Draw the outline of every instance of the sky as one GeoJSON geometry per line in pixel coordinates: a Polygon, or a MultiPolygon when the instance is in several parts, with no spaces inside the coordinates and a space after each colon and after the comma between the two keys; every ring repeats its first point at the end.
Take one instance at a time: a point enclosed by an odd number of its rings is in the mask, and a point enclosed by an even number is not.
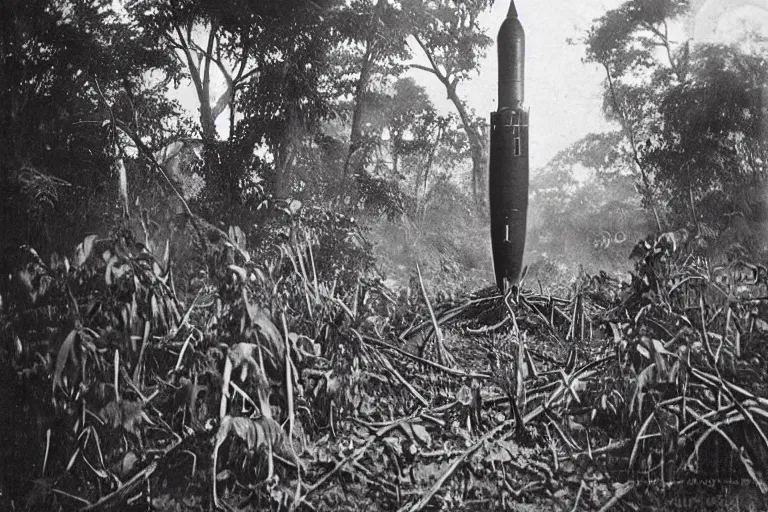
{"type": "MultiPolygon", "coordinates": [[[[526,64],[525,102],[530,111],[530,162],[533,169],[543,166],[557,153],[588,133],[604,131],[611,128],[603,118],[601,111],[603,74],[597,66],[582,63],[584,45],[569,45],[567,39],[581,39],[594,20],[609,10],[620,5],[623,0],[580,0],[576,2],[561,0],[517,0],[515,4],[526,35],[526,64]]],[[[509,0],[496,0],[492,9],[481,21],[495,42],[489,49],[477,76],[471,82],[460,87],[459,93],[478,114],[488,116],[496,109],[497,95],[497,79],[496,34],[509,8],[509,0]]],[[[436,77],[415,69],[412,74],[430,93],[431,98],[441,111],[447,112],[453,109],[436,77]]]]}
{"type": "MultiPolygon", "coordinates": [[[[568,40],[581,40],[595,19],[622,4],[625,0],[516,0],[515,4],[526,35],[526,64],[525,102],[530,111],[530,163],[533,170],[542,167],[559,152],[589,133],[606,131],[614,128],[605,121],[601,112],[604,72],[596,65],[583,63],[584,48],[583,44],[569,44],[568,40]]],[[[460,94],[478,114],[488,116],[496,109],[497,79],[496,34],[508,11],[510,0],[495,0],[493,8],[482,20],[488,35],[494,39],[476,77],[459,89],[460,94]]],[[[714,3],[709,6],[717,18],[714,33],[702,34],[702,42],[732,43],[749,30],[757,31],[768,37],[768,11],[752,6],[718,8],[714,3]]],[[[434,103],[444,112],[453,111],[442,86],[434,76],[415,69],[412,74],[429,92],[434,103]]],[[[681,29],[678,37],[687,37],[681,29]]]]}
{"type": "MultiPolygon", "coordinates": [[[[623,0],[581,0],[574,2],[563,0],[516,0],[516,6],[526,34],[526,105],[530,110],[530,161],[533,169],[544,165],[558,152],[588,133],[609,129],[601,114],[601,82],[603,77],[598,67],[581,63],[584,47],[567,44],[567,38],[579,39],[589,27],[592,20],[621,4],[623,0]]],[[[490,118],[490,112],[496,109],[497,85],[496,34],[509,8],[509,0],[496,0],[492,9],[482,17],[481,22],[494,41],[473,80],[459,86],[459,93],[478,114],[490,118]]],[[[455,112],[442,86],[432,74],[413,69],[410,74],[427,90],[438,109],[445,113],[455,112]]],[[[186,83],[172,95],[190,112],[197,112],[198,106],[197,99],[191,83],[186,83]]],[[[228,117],[225,113],[217,119],[217,126],[223,135],[228,129],[228,117]]],[[[212,96],[223,91],[224,83],[212,83],[212,96]]],[[[415,61],[428,66],[427,60],[414,49],[415,61]]]]}
{"type": "MultiPolygon", "coordinates": [[[[530,111],[530,162],[533,170],[542,167],[559,152],[589,133],[600,132],[612,129],[602,116],[602,83],[605,73],[596,65],[583,63],[584,48],[582,44],[568,44],[569,40],[581,40],[595,19],[622,4],[626,0],[516,0],[515,4],[526,35],[526,67],[525,102],[530,111]]],[[[496,109],[497,79],[496,34],[508,11],[510,0],[495,0],[493,8],[481,18],[481,22],[494,41],[474,78],[470,82],[460,85],[459,94],[478,115],[488,117],[496,109]]],[[[743,32],[746,27],[768,29],[768,12],[757,8],[736,8],[720,14],[720,19],[715,38],[727,43],[727,35],[743,32]]],[[[446,96],[444,88],[432,74],[414,69],[409,72],[429,93],[432,100],[443,113],[456,111],[446,96]]],[[[197,112],[198,105],[192,85],[188,83],[176,92],[177,97],[190,112],[197,112]]],[[[221,133],[226,133],[228,122],[226,113],[216,121],[221,133]]],[[[414,47],[415,62],[428,65],[425,57],[414,47]]],[[[213,90],[214,95],[222,91],[213,90]]],[[[217,85],[223,89],[223,82],[217,85]]]]}

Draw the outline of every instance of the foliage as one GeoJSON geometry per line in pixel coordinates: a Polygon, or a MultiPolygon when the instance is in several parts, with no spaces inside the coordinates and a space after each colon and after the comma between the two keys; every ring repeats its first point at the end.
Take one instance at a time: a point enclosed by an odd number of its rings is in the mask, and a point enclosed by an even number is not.
{"type": "Polygon", "coordinates": [[[641,147],[650,136],[659,121],[658,106],[669,88],[688,79],[689,44],[676,46],[669,34],[669,23],[684,14],[688,6],[688,0],[629,0],[596,20],[586,36],[586,61],[597,63],[605,70],[605,77],[603,110],[607,118],[618,123],[626,141],[626,157],[638,178],[640,192],[646,206],[657,208],[656,189],[653,179],[639,155],[641,147]],[[657,48],[663,48],[665,59],[658,58],[657,48]]]}
{"type": "Polygon", "coordinates": [[[644,206],[653,210],[660,225],[670,229],[685,227],[712,244],[713,254],[729,250],[726,244],[716,243],[714,238],[723,236],[757,255],[764,249],[748,241],[763,225],[763,201],[742,192],[751,189],[763,190],[764,184],[764,152],[760,89],[764,82],[765,56],[745,51],[746,45],[718,46],[697,45],[693,50],[688,43],[676,43],[670,35],[674,24],[689,9],[688,1],[630,0],[596,20],[586,37],[586,61],[600,64],[606,73],[603,110],[607,118],[618,123],[624,140],[618,146],[624,153],[625,163],[617,165],[635,175],[644,206]],[[731,219],[740,216],[747,228],[735,226],[731,219]]]}
{"type": "MultiPolygon", "coordinates": [[[[518,502],[541,508],[583,505],[593,509],[622,498],[643,507],[660,504],[671,492],[640,483],[658,477],[717,478],[724,482],[747,480],[763,493],[768,450],[763,434],[768,385],[760,371],[768,328],[764,308],[768,270],[744,261],[712,268],[684,231],[646,239],[632,253],[637,262],[631,283],[621,283],[606,274],[581,275],[564,297],[522,290],[513,305],[492,289],[470,296],[429,296],[419,277],[421,294],[392,292],[370,276],[344,281],[334,267],[323,269],[321,231],[309,226],[309,212],[295,219],[276,256],[255,258],[242,229],[233,226],[207,247],[207,270],[198,274],[189,296],[178,297],[170,256],[153,254],[124,230],[108,238],[86,237],[69,258],[54,256],[48,264],[28,247],[17,256],[14,294],[2,323],[3,411],[17,411],[3,421],[4,464],[3,499],[13,499],[16,509],[122,508],[144,496],[155,507],[165,509],[289,506],[354,510],[364,501],[375,510],[408,507],[417,511],[438,500],[455,509],[473,509],[477,500],[496,509],[518,502]],[[432,340],[459,356],[450,366],[433,362],[432,340]],[[294,492],[300,477],[304,493],[294,492]]],[[[319,216],[316,226],[337,220],[319,216]]]]}
{"type": "MultiPolygon", "coordinates": [[[[350,263],[350,268],[325,266],[332,261],[323,251],[340,251],[310,225],[339,224],[337,219],[315,217],[307,223],[298,220],[282,250],[291,270],[284,270],[278,259],[259,269],[250,262],[244,234],[235,227],[207,252],[211,272],[197,283],[196,297],[184,305],[173,291],[175,286],[170,255],[156,256],[125,231],[109,238],[86,237],[71,258],[54,257],[47,265],[29,248],[20,254],[13,299],[3,325],[3,359],[6,389],[19,391],[4,395],[4,410],[21,413],[4,420],[3,435],[12,449],[3,454],[3,467],[17,467],[16,472],[4,472],[3,488],[16,498],[30,491],[31,474],[68,475],[60,484],[80,495],[120,499],[122,477],[159,459],[152,452],[174,457],[183,446],[211,437],[205,425],[219,409],[221,382],[228,379],[226,360],[231,362],[240,389],[259,397],[263,428],[254,423],[260,445],[277,433],[270,424],[269,391],[284,379],[289,357],[316,362],[319,355],[312,341],[328,335],[336,314],[347,308],[341,300],[349,294],[348,275],[358,275],[361,262],[350,263]],[[308,306],[319,322],[304,334],[286,333],[275,324],[305,329],[301,316],[308,306]],[[104,493],[88,483],[92,477],[112,479],[114,494],[104,493]],[[127,451],[135,458],[127,469],[122,461],[127,451]],[[285,351],[295,343],[298,357],[285,351]]],[[[273,414],[284,418],[288,413],[285,394],[273,414]]],[[[40,497],[47,508],[60,500],[46,490],[40,497]]],[[[217,449],[230,436],[222,422],[217,449]]],[[[197,453],[204,443],[191,451],[194,475],[197,453]]],[[[181,460],[164,460],[160,467],[185,463],[181,460]]],[[[300,363],[292,368],[297,379],[304,368],[300,363]]],[[[231,423],[240,436],[239,419],[232,418],[231,423]]],[[[377,303],[360,304],[361,313],[377,303]]],[[[226,416],[226,400],[221,400],[222,418],[226,416]]],[[[43,481],[45,489],[55,484],[51,479],[43,481]]]]}
{"type": "Polygon", "coordinates": [[[341,28],[346,34],[346,44],[339,49],[342,64],[340,72],[348,76],[353,84],[350,91],[352,96],[349,148],[343,171],[345,177],[352,173],[358,173],[367,156],[363,117],[366,109],[366,99],[371,91],[371,84],[378,82],[380,87],[399,74],[402,69],[402,62],[408,58],[410,54],[406,41],[413,20],[402,7],[384,0],[358,1],[348,3],[348,9],[341,13],[341,28]]]}
{"type": "Polygon", "coordinates": [[[690,471],[722,479],[740,476],[751,479],[762,492],[766,491],[764,480],[765,442],[756,440],[763,437],[764,402],[758,397],[764,393],[763,384],[751,376],[752,364],[763,357],[761,345],[765,330],[746,328],[755,315],[762,316],[761,306],[754,309],[749,305],[765,286],[764,268],[737,260],[726,266],[713,267],[703,258],[695,257],[696,245],[689,243],[687,232],[681,231],[666,234],[638,245],[634,253],[637,263],[632,285],[633,293],[621,302],[631,320],[627,323],[614,316],[610,317],[622,359],[632,370],[633,390],[627,418],[635,435],[629,461],[630,470],[640,467],[651,475],[661,472],[672,476],[690,471]],[[713,314],[720,307],[727,308],[727,315],[721,318],[713,314]],[[716,441],[711,436],[716,430],[720,435],[716,441]],[[718,401],[714,395],[720,395],[724,402],[718,401]]]}
{"type": "Polygon", "coordinates": [[[445,88],[448,97],[454,105],[461,121],[470,149],[473,167],[472,178],[472,188],[475,205],[479,207],[484,203],[483,184],[487,155],[486,142],[487,126],[484,118],[476,118],[458,94],[458,85],[468,79],[478,68],[479,61],[493,41],[481,30],[478,19],[480,14],[489,7],[492,2],[488,0],[473,0],[458,2],[451,0],[424,3],[413,0],[403,3],[411,9],[416,20],[415,24],[414,37],[419,47],[429,62],[429,66],[411,64],[413,68],[423,70],[435,76],[445,88]]]}
{"type": "Polygon", "coordinates": [[[112,10],[110,2],[5,2],[2,7],[2,45],[0,49],[0,86],[4,92],[0,105],[0,141],[5,149],[0,157],[0,183],[3,199],[0,221],[0,273],[3,277],[0,292],[5,291],[9,266],[8,255],[20,245],[30,243],[45,251],[59,250],[75,241],[66,238],[74,226],[84,229],[107,228],[111,217],[118,216],[116,187],[106,186],[118,172],[118,163],[124,155],[122,130],[128,130],[150,144],[162,144],[179,126],[176,105],[165,97],[167,83],[155,73],[160,70],[174,71],[168,55],[147,33],[112,10]]]}
{"type": "Polygon", "coordinates": [[[765,80],[765,58],[743,54],[732,47],[705,47],[694,54],[691,72],[696,78],[670,90],[659,109],[663,118],[658,134],[643,151],[643,156],[661,188],[678,193],[669,195],[667,202],[676,219],[690,218],[689,224],[703,223],[717,233],[721,233],[729,226],[732,215],[741,215],[751,225],[764,223],[764,200],[743,193],[752,188],[763,189],[765,182],[765,148],[762,140],[761,87],[765,80]]]}
{"type": "MultiPolygon", "coordinates": [[[[531,291],[534,268],[517,294],[501,297],[493,287],[466,296],[488,273],[487,222],[451,171],[468,155],[473,160],[476,196],[484,152],[483,129],[456,92],[490,42],[477,21],[489,2],[281,1],[235,2],[136,0],[117,13],[106,2],[43,2],[0,6],[2,139],[9,148],[0,161],[3,181],[3,257],[0,324],[0,442],[0,508],[12,510],[127,509],[193,510],[208,509],[386,510],[607,509],[623,500],[629,508],[658,507],[672,492],[644,486],[643,481],[695,476],[745,480],[765,494],[767,464],[765,355],[767,271],[732,250],[728,265],[717,267],[701,254],[708,223],[693,214],[695,232],[683,230],[645,239],[631,253],[637,264],[628,284],[596,270],[552,290],[531,291]],[[398,76],[411,32],[457,108],[459,120],[438,116],[421,89],[398,76]],[[166,97],[172,82],[191,79],[200,105],[199,117],[188,121],[166,97]],[[383,285],[369,237],[388,258],[395,290],[383,285]],[[158,158],[179,145],[192,152],[169,163],[158,158]],[[361,230],[358,216],[376,219],[378,232],[361,230]],[[193,194],[184,172],[200,173],[193,194]],[[227,137],[216,120],[229,113],[227,137]]],[[[621,124],[621,132],[588,136],[557,157],[534,187],[537,220],[532,229],[541,251],[564,251],[608,263],[624,257],[626,240],[647,229],[631,190],[637,184],[648,205],[683,212],[686,201],[659,195],[661,185],[688,190],[689,204],[710,202],[759,220],[757,201],[722,201],[762,172],[762,150],[756,139],[753,87],[763,79],[762,60],[717,47],[690,54],[667,39],[664,24],[682,10],[683,2],[632,0],[603,17],[590,35],[590,58],[605,65],[607,110],[621,124]],[[703,169],[693,181],[679,169],[692,158],[703,169]],[[659,65],[651,46],[667,49],[669,65],[659,65]]],[[[558,271],[545,260],[536,277],[558,271]]]]}
{"type": "Polygon", "coordinates": [[[415,270],[417,265],[421,267],[425,284],[429,292],[442,301],[468,290],[487,286],[487,278],[492,272],[490,246],[487,242],[488,230],[487,220],[474,212],[472,200],[465,188],[444,174],[439,174],[430,181],[427,190],[418,203],[407,203],[404,213],[395,219],[378,219],[366,220],[371,227],[367,238],[371,241],[377,266],[390,286],[412,297],[418,297],[420,290],[415,270]]]}
{"type": "MultiPolygon", "coordinates": [[[[61,250],[75,242],[49,235],[81,230],[107,231],[128,217],[135,229],[144,211],[172,231],[186,231],[195,214],[214,225],[238,223],[244,215],[256,223],[265,219],[253,211],[292,197],[314,207],[330,203],[352,215],[368,207],[373,214],[397,215],[409,199],[400,184],[400,173],[425,183],[438,156],[467,144],[455,131],[452,120],[438,116],[424,96],[403,112],[395,103],[418,90],[410,81],[397,81],[409,54],[405,39],[426,5],[383,2],[228,2],[135,0],[121,5],[42,2],[21,8],[7,5],[4,74],[8,92],[3,135],[10,149],[3,163],[3,188],[9,200],[3,211],[3,254],[26,242],[45,252],[61,250]],[[395,161],[387,164],[381,130],[353,135],[354,145],[346,142],[350,119],[367,123],[382,112],[394,131],[390,147],[395,161]],[[200,114],[188,119],[167,95],[188,80],[194,86],[200,114]],[[362,163],[349,173],[350,154],[362,148],[362,163]],[[369,88],[365,81],[394,89],[369,88]],[[181,146],[182,155],[164,158],[181,146]],[[377,107],[375,97],[387,99],[377,107]]],[[[447,19],[431,28],[431,38],[450,26],[447,19]]],[[[476,22],[470,40],[480,45],[476,22]]],[[[464,13],[475,19],[480,5],[464,13]]],[[[470,72],[456,68],[456,77],[470,72]]],[[[7,260],[1,275],[9,274],[7,260]]]]}
{"type": "Polygon", "coordinates": [[[615,146],[621,139],[621,134],[613,132],[605,134],[588,136],[558,154],[531,181],[528,237],[527,246],[531,260],[530,277],[545,284],[556,284],[562,277],[574,275],[581,267],[592,273],[604,270],[620,274],[630,270],[627,253],[632,244],[653,229],[655,223],[652,216],[643,209],[637,196],[634,178],[626,170],[626,162],[620,149],[615,146]],[[556,271],[554,264],[562,269],[556,271]]]}

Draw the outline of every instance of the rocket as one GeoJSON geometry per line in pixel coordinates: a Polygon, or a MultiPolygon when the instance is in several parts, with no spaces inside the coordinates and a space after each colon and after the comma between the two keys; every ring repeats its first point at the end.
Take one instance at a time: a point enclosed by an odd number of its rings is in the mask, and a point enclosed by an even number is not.
{"type": "Polygon", "coordinates": [[[507,16],[500,28],[497,44],[499,65],[498,90],[498,110],[491,114],[491,132],[489,170],[489,199],[491,226],[491,238],[495,277],[497,285],[502,292],[520,283],[526,234],[529,185],[529,112],[523,107],[524,97],[524,74],[525,34],[512,0],[507,16]]]}

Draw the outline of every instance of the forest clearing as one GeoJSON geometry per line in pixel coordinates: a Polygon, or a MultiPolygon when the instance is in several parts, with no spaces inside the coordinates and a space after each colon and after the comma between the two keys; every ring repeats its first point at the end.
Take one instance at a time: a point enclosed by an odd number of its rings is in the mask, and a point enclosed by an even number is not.
{"type": "MultiPolygon", "coordinates": [[[[604,131],[583,133],[529,173],[525,159],[527,219],[493,227],[494,183],[495,122],[474,108],[469,92],[509,3],[486,0],[281,0],[256,2],[193,0],[10,0],[0,3],[0,304],[0,510],[246,511],[698,510],[768,510],[768,88],[768,9],[681,0],[616,0],[566,45],[579,49],[580,65],[598,73],[604,131]],[[498,236],[504,229],[526,249],[499,287],[498,236]],[[438,107],[420,75],[429,78],[449,106],[438,107]],[[707,39],[707,33],[730,32],[739,29],[731,41],[707,39]]],[[[520,90],[499,98],[498,113],[513,107],[514,157],[528,156],[528,117],[520,90]]],[[[535,6],[515,2],[524,26],[539,27],[535,6]]],[[[536,91],[532,92],[531,137],[536,123],[536,91]]]]}

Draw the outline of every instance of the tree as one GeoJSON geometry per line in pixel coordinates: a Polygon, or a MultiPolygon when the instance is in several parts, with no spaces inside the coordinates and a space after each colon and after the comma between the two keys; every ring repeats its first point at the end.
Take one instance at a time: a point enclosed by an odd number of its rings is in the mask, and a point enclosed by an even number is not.
{"type": "Polygon", "coordinates": [[[669,23],[686,12],[689,0],[629,0],[617,8],[609,11],[595,22],[586,37],[586,62],[598,63],[605,71],[605,78],[603,110],[607,118],[618,123],[624,135],[628,159],[634,164],[639,180],[639,189],[646,205],[656,209],[655,189],[652,180],[640,157],[640,150],[650,136],[659,119],[655,106],[659,104],[661,95],[671,86],[687,81],[689,53],[688,44],[675,45],[669,34],[669,23]],[[658,58],[659,48],[664,56],[663,60],[658,58]]]}
{"type": "MultiPolygon", "coordinates": [[[[165,77],[171,61],[158,43],[112,8],[112,1],[74,0],[63,2],[42,0],[30,2],[11,0],[0,3],[0,143],[4,149],[0,154],[0,293],[5,314],[15,297],[10,296],[11,282],[19,284],[19,277],[9,278],[18,268],[19,247],[24,244],[33,245],[48,262],[50,252],[70,253],[77,239],[82,240],[83,232],[107,231],[125,216],[115,184],[120,165],[128,153],[120,127],[127,127],[141,140],[154,144],[167,139],[177,113],[174,104],[165,98],[166,86],[165,77]]],[[[46,443],[45,425],[37,414],[44,408],[42,397],[21,401],[7,392],[0,406],[3,411],[13,411],[13,423],[6,417],[0,426],[0,441],[4,447],[0,459],[0,485],[14,501],[28,492],[33,475],[41,475],[40,463],[46,443]]],[[[9,377],[3,383],[16,382],[16,373],[5,353],[2,372],[9,377]]]]}
{"type": "Polygon", "coordinates": [[[251,187],[254,174],[266,179],[266,193],[285,198],[290,192],[293,170],[303,137],[329,112],[329,101],[335,92],[327,88],[326,55],[344,39],[338,27],[337,15],[344,5],[336,0],[320,0],[311,2],[274,0],[261,2],[196,0],[178,0],[170,3],[157,0],[138,0],[132,4],[132,11],[141,24],[164,41],[194,86],[199,104],[199,133],[206,145],[205,169],[207,178],[205,204],[216,210],[221,202],[237,204],[243,201],[242,192],[251,187]],[[230,114],[227,140],[220,143],[215,121],[226,112],[230,114]],[[270,158],[265,159],[254,154],[254,148],[266,148],[270,158]]]}
{"type": "Polygon", "coordinates": [[[531,254],[537,254],[542,261],[556,260],[573,267],[584,265],[590,271],[619,269],[625,267],[631,244],[646,235],[653,221],[643,210],[633,184],[633,175],[627,171],[628,163],[623,152],[617,144],[623,137],[622,132],[610,132],[603,134],[590,134],[558,153],[544,168],[534,175],[531,184],[531,206],[529,214],[529,247],[531,254]]]}
{"type": "MultiPolygon", "coordinates": [[[[768,77],[768,62],[763,55],[745,55],[735,47],[705,46],[692,54],[690,66],[690,80],[670,88],[659,106],[661,121],[656,134],[642,150],[642,159],[661,189],[668,191],[666,203],[673,213],[700,233],[720,234],[733,225],[735,218],[751,226],[767,222],[763,192],[768,175],[766,146],[762,131],[762,91],[768,77]]],[[[744,243],[755,234],[747,229],[737,242],[744,243]]]]}
{"type": "Polygon", "coordinates": [[[443,145],[448,144],[452,129],[456,129],[454,117],[439,115],[425,89],[417,84],[412,77],[398,78],[390,92],[380,93],[369,93],[365,101],[365,114],[363,118],[367,137],[386,148],[391,165],[391,175],[396,179],[408,179],[414,197],[424,192],[438,152],[443,145]]]}
{"type": "MultiPolygon", "coordinates": [[[[628,161],[633,163],[644,204],[656,213],[669,213],[664,229],[687,227],[702,239],[714,239],[734,224],[735,217],[747,223],[764,222],[763,200],[743,191],[762,189],[765,178],[765,146],[762,135],[763,119],[761,107],[767,67],[765,55],[744,53],[744,48],[755,46],[738,43],[732,46],[699,45],[693,50],[685,43],[675,43],[670,36],[672,23],[688,9],[688,2],[681,0],[630,0],[596,20],[586,39],[588,62],[598,63],[605,69],[604,112],[608,118],[617,122],[621,128],[628,161]]],[[[752,229],[745,229],[739,243],[752,236],[752,229]]],[[[657,223],[662,229],[662,221],[657,214],[657,223]]]]}
{"type": "Polygon", "coordinates": [[[492,4],[492,0],[443,0],[425,3],[415,0],[407,0],[407,4],[415,20],[413,36],[418,46],[425,55],[429,65],[411,64],[413,68],[422,70],[434,75],[445,88],[448,97],[454,105],[461,121],[469,143],[473,165],[472,180],[472,187],[475,206],[481,206],[484,197],[483,184],[487,161],[487,125],[484,119],[477,118],[458,93],[458,86],[478,70],[481,59],[492,41],[484,32],[478,21],[479,15],[492,4]]]}
{"type": "Polygon", "coordinates": [[[373,78],[377,72],[386,80],[389,76],[398,74],[399,68],[398,63],[409,56],[406,40],[409,24],[401,7],[386,0],[358,0],[350,3],[348,8],[341,11],[339,17],[339,24],[348,44],[336,50],[345,54],[345,58],[352,63],[352,69],[346,70],[357,77],[354,81],[349,146],[347,158],[344,164],[343,177],[347,177],[355,159],[361,161],[358,154],[364,146],[363,133],[363,118],[366,98],[373,78]]]}
{"type": "Polygon", "coordinates": [[[0,157],[0,204],[0,292],[5,291],[10,254],[22,244],[34,244],[40,251],[67,249],[73,227],[85,230],[122,213],[116,207],[116,187],[107,186],[126,151],[118,125],[129,127],[142,140],[156,142],[166,139],[173,124],[169,119],[176,116],[176,105],[165,98],[167,82],[162,79],[173,69],[169,57],[155,40],[133,23],[114,11],[108,1],[80,1],[56,2],[43,0],[34,2],[7,1],[0,4],[0,105],[0,142],[4,149],[0,157]]]}
{"type": "MultiPolygon", "coordinates": [[[[230,132],[236,121],[236,97],[260,71],[260,66],[267,60],[277,58],[289,47],[285,44],[297,37],[302,30],[312,25],[312,18],[321,17],[324,8],[314,1],[307,5],[294,1],[245,2],[240,0],[213,1],[209,0],[176,0],[169,2],[154,0],[135,0],[130,4],[130,10],[139,24],[164,41],[194,86],[199,104],[199,127],[203,140],[210,141],[217,139],[216,119],[228,109],[230,114],[230,132]],[[223,88],[222,92],[214,95],[216,88],[223,88]]],[[[334,2],[319,2],[328,5],[334,2]]]]}
{"type": "Polygon", "coordinates": [[[437,113],[425,90],[417,85],[411,78],[397,81],[389,112],[389,128],[393,152],[393,169],[396,173],[400,171],[412,176],[414,195],[418,197],[419,193],[425,193],[437,152],[441,146],[447,143],[453,120],[450,116],[442,116],[437,113]]]}

